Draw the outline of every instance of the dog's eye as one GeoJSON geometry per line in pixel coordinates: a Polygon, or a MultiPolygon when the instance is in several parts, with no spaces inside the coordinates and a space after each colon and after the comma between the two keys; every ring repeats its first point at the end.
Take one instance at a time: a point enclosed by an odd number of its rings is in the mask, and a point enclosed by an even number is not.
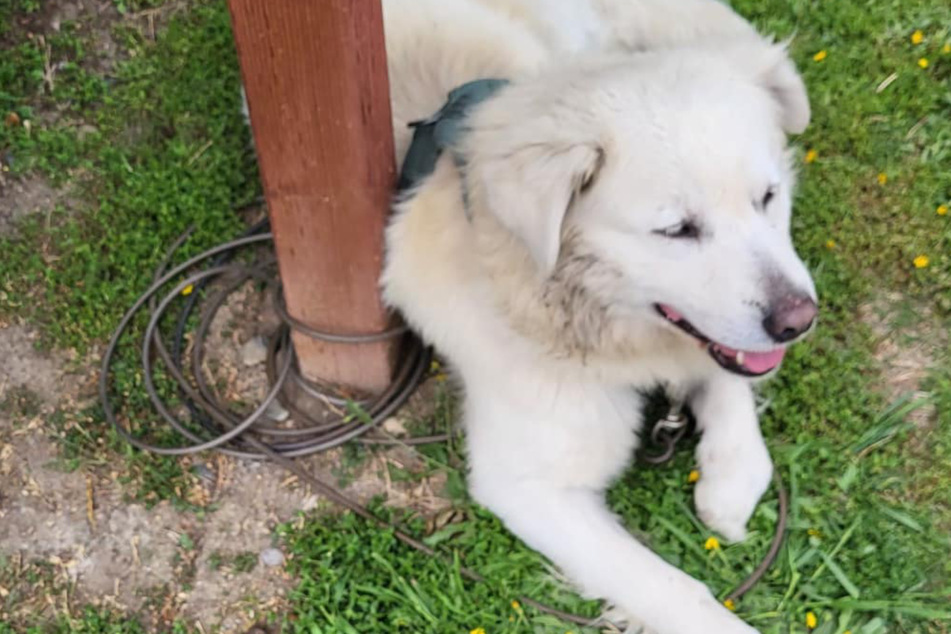
{"type": "Polygon", "coordinates": [[[776,195],[776,191],[777,187],[775,185],[771,185],[762,196],[759,206],[760,211],[765,211],[770,203],[773,201],[776,195]]]}
{"type": "Polygon", "coordinates": [[[698,239],[700,235],[700,228],[695,222],[687,220],[654,232],[667,238],[678,239],[698,239]]]}

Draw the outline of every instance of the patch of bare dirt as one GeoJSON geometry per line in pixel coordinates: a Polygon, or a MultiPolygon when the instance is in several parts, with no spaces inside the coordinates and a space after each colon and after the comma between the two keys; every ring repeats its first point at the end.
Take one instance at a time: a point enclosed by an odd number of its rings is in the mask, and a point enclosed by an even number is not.
{"type": "Polygon", "coordinates": [[[72,202],[68,191],[54,188],[43,178],[39,176],[31,176],[24,179],[5,177],[0,173],[0,234],[8,232],[20,218],[35,213],[43,213],[51,211],[59,204],[70,206],[72,202]]]}
{"type": "MultiPolygon", "coordinates": [[[[60,71],[72,64],[78,64],[88,71],[103,77],[113,77],[116,73],[118,64],[131,54],[116,40],[115,33],[118,26],[136,30],[148,39],[155,40],[172,16],[188,9],[193,3],[189,0],[166,2],[157,7],[121,14],[114,0],[52,0],[40,3],[37,11],[18,14],[13,21],[13,28],[0,38],[0,47],[25,41],[32,42],[44,57],[42,84],[32,105],[37,122],[47,126],[60,121],[67,104],[53,104],[39,97],[51,94],[55,88],[60,71]],[[75,59],[73,53],[56,51],[50,43],[51,37],[66,31],[83,42],[83,56],[75,59]]],[[[67,123],[76,127],[81,137],[97,130],[88,122],[70,119],[67,123]]]]}
{"type": "MultiPolygon", "coordinates": [[[[947,332],[943,330],[932,309],[926,305],[913,304],[898,293],[890,293],[860,308],[860,319],[869,326],[875,338],[874,356],[880,365],[883,383],[880,388],[890,402],[909,394],[915,399],[923,399],[929,395],[922,389],[923,382],[934,367],[938,357],[947,347],[947,332]]],[[[924,428],[934,424],[937,415],[933,405],[928,404],[913,410],[908,417],[918,428],[924,428]]]]}
{"type": "MultiPolygon", "coordinates": [[[[36,42],[38,46],[45,47],[45,36],[59,32],[68,26],[79,36],[85,36],[95,45],[88,53],[85,64],[89,69],[106,74],[111,73],[120,54],[120,48],[113,38],[113,27],[122,17],[111,0],[57,0],[40,3],[38,11],[23,13],[14,22],[14,31],[6,37],[12,39],[25,33],[27,38],[36,42]]],[[[62,61],[50,60],[46,73],[54,75],[62,61]]]]}
{"type": "MultiPolygon", "coordinates": [[[[16,325],[0,326],[0,357],[3,361],[0,365],[0,394],[5,394],[15,388],[27,388],[33,391],[44,403],[49,404],[58,400],[59,395],[67,391],[71,382],[71,376],[65,369],[69,363],[68,357],[63,354],[40,352],[37,348],[37,336],[26,328],[16,325]]],[[[6,415],[5,411],[0,411],[0,416],[6,415]]],[[[0,396],[0,403],[4,398],[0,396]]]]}
{"type": "MultiPolygon", "coordinates": [[[[190,462],[197,476],[193,501],[206,510],[200,513],[179,510],[164,502],[151,508],[126,500],[121,459],[103,452],[103,464],[88,464],[74,471],[66,470],[46,421],[59,408],[77,409],[95,398],[92,372],[69,373],[66,368],[76,364],[64,356],[38,353],[29,330],[14,325],[0,331],[0,402],[23,403],[0,411],[0,617],[30,624],[89,603],[110,606],[139,616],[149,627],[162,628],[178,617],[207,631],[240,632],[249,629],[266,613],[283,611],[294,581],[285,571],[286,556],[274,529],[281,523],[295,520],[303,510],[335,512],[304,483],[271,463],[239,460],[219,455],[194,457],[190,462]]],[[[425,461],[411,448],[400,446],[365,453],[357,460],[340,448],[300,460],[306,469],[363,503],[383,495],[389,504],[411,509],[434,521],[448,508],[443,473],[427,474],[425,461]],[[420,474],[410,478],[391,478],[392,472],[420,474]]],[[[224,400],[248,405],[261,397],[267,387],[263,356],[255,341],[268,333],[276,323],[267,295],[249,284],[229,298],[213,323],[207,345],[206,373],[224,400]]],[[[404,435],[408,417],[417,420],[432,413],[434,380],[415,398],[408,409],[387,422],[387,430],[395,436],[404,435]]]]}

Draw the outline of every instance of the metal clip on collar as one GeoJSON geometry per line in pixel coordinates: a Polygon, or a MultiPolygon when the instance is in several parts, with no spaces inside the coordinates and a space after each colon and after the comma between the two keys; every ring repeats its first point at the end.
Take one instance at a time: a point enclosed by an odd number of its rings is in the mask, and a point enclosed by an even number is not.
{"type": "Polygon", "coordinates": [[[675,403],[670,409],[665,417],[657,421],[652,428],[650,437],[653,445],[661,447],[662,451],[658,454],[653,455],[644,453],[641,454],[641,459],[650,464],[656,465],[666,463],[673,457],[677,444],[686,433],[688,421],[682,410],[682,405],[675,403]]]}

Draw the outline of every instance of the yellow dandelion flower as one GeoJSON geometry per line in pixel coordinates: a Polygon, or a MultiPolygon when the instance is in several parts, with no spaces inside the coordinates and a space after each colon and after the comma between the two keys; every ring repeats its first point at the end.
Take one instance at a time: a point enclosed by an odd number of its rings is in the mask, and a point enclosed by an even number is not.
{"type": "Polygon", "coordinates": [[[920,30],[916,30],[911,36],[911,42],[916,45],[921,44],[924,39],[924,33],[920,30]]]}
{"type": "Polygon", "coordinates": [[[942,47],[942,52],[946,54],[951,53],[951,43],[947,43],[942,47]]]}
{"type": "Polygon", "coordinates": [[[474,629],[470,630],[469,634],[486,634],[486,632],[484,628],[479,627],[474,629]]]}
{"type": "Polygon", "coordinates": [[[181,290],[181,295],[186,296],[190,295],[194,290],[194,286],[190,284],[185,287],[181,290]]]}
{"type": "Polygon", "coordinates": [[[519,602],[520,601],[514,600],[511,602],[511,606],[514,610],[519,611],[521,610],[521,606],[519,602]]]}
{"type": "Polygon", "coordinates": [[[806,615],[806,624],[809,629],[813,629],[817,626],[818,622],[815,613],[810,611],[806,615]]]}
{"type": "Polygon", "coordinates": [[[808,164],[812,163],[816,161],[818,157],[818,153],[815,149],[811,149],[806,152],[804,159],[804,162],[808,164]]]}
{"type": "Polygon", "coordinates": [[[878,174],[877,179],[878,183],[883,186],[887,184],[888,178],[887,174],[883,172],[878,174]]]}
{"type": "Polygon", "coordinates": [[[929,65],[929,60],[923,57],[918,60],[918,64],[920,68],[925,69],[927,69],[929,65]]]}
{"type": "Polygon", "coordinates": [[[697,483],[700,479],[700,472],[697,470],[692,470],[688,475],[688,483],[697,483]]]}
{"type": "Polygon", "coordinates": [[[837,244],[834,239],[829,239],[825,244],[826,248],[831,250],[836,248],[837,244]]]}
{"type": "Polygon", "coordinates": [[[736,609],[736,605],[733,599],[726,599],[723,604],[727,609],[731,611],[735,611],[736,609]]]}
{"type": "Polygon", "coordinates": [[[916,268],[920,269],[925,268],[929,265],[930,261],[929,256],[922,254],[914,258],[913,263],[916,268]]]}
{"type": "Polygon", "coordinates": [[[720,548],[720,544],[717,538],[711,536],[705,541],[704,548],[709,551],[710,550],[716,550],[720,548]]]}
{"type": "Polygon", "coordinates": [[[948,207],[945,205],[939,205],[936,210],[937,215],[943,216],[948,214],[948,207]]]}
{"type": "Polygon", "coordinates": [[[807,530],[807,534],[810,536],[815,537],[820,537],[821,535],[820,531],[816,529],[812,528],[807,530]]]}
{"type": "Polygon", "coordinates": [[[821,62],[826,59],[827,55],[827,51],[825,50],[821,50],[813,56],[813,60],[816,62],[821,62]]]}

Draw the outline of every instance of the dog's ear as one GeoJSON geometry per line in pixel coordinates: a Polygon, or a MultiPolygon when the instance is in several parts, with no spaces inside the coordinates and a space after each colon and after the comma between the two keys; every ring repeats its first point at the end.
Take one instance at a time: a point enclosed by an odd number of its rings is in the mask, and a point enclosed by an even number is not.
{"type": "Polygon", "coordinates": [[[781,110],[781,121],[783,128],[787,133],[798,134],[803,132],[810,122],[811,112],[807,90],[803,81],[788,53],[788,42],[778,45],[773,45],[771,54],[764,57],[765,65],[761,71],[760,80],[779,103],[781,110]]]}
{"type": "Polygon", "coordinates": [[[467,180],[478,188],[480,201],[502,224],[525,244],[542,274],[546,275],[554,269],[559,254],[563,222],[574,198],[592,184],[604,160],[603,150],[595,144],[559,142],[543,143],[527,142],[490,156],[483,156],[469,172],[467,180]]]}
{"type": "Polygon", "coordinates": [[[793,134],[798,134],[804,131],[810,122],[811,112],[807,91],[804,83],[788,53],[789,42],[774,43],[758,40],[739,40],[720,44],[717,52],[727,57],[740,69],[758,85],[767,90],[778,106],[781,124],[784,131],[793,134]]]}

